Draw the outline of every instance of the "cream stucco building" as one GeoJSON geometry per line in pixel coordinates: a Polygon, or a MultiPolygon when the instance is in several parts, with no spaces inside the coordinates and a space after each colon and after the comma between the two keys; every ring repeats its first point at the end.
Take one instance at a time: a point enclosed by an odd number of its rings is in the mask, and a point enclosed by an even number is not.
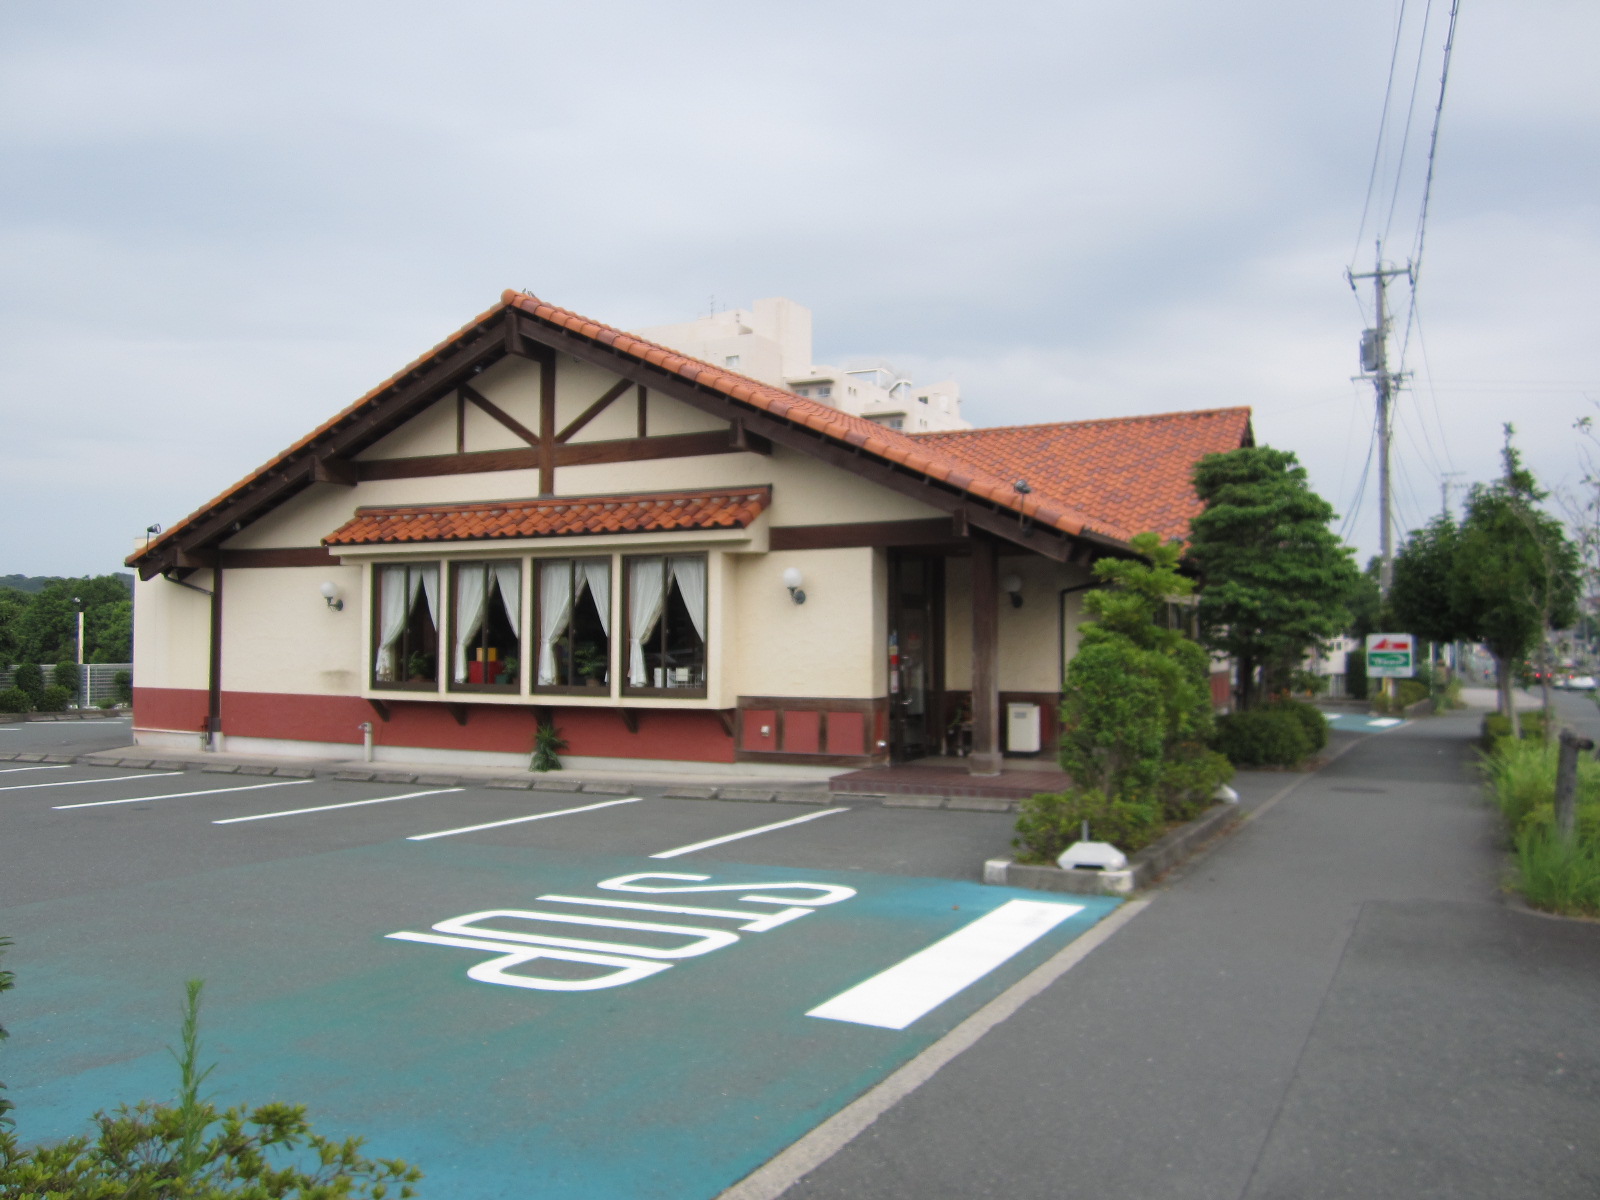
{"type": "Polygon", "coordinates": [[[204,744],[240,752],[357,757],[370,724],[379,760],[525,764],[539,722],[557,726],[572,766],[643,765],[653,760],[839,770],[960,750],[980,773],[998,768],[1003,703],[1034,702],[1043,714],[1041,752],[1049,755],[1063,666],[1074,650],[1089,565],[1147,528],[1180,537],[1197,507],[1187,477],[1199,456],[1250,442],[1248,409],[910,436],[744,373],[713,352],[703,362],[516,292],[135,553],[135,737],[143,744],[204,744]]]}

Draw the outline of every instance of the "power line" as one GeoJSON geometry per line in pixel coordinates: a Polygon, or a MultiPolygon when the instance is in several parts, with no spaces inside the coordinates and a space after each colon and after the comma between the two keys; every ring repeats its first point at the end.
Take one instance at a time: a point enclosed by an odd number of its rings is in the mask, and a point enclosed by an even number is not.
{"type": "Polygon", "coordinates": [[[1422,66],[1427,44],[1427,32],[1431,17],[1433,0],[1427,0],[1420,33],[1418,39],[1416,62],[1414,66],[1405,122],[1402,131],[1400,150],[1395,166],[1395,177],[1389,209],[1385,220],[1383,240],[1388,240],[1404,179],[1404,169],[1412,129],[1415,117],[1416,102],[1422,74],[1422,66]]]}
{"type": "Polygon", "coordinates": [[[1379,166],[1381,161],[1397,64],[1400,50],[1405,17],[1405,0],[1402,0],[1396,22],[1380,120],[1364,203],[1355,243],[1348,263],[1353,267],[1361,250],[1366,231],[1366,225],[1376,187],[1379,166]]]}

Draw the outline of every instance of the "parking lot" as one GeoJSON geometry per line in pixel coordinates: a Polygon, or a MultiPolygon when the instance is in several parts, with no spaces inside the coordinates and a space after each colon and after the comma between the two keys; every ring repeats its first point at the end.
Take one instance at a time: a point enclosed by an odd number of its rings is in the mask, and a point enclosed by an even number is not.
{"type": "Polygon", "coordinates": [[[1012,820],[1007,814],[666,799],[656,787],[621,796],[0,762],[0,934],[13,938],[4,1071],[24,1139],[75,1133],[95,1107],[171,1094],[178,1005],[185,978],[207,980],[203,1038],[219,1102],[306,1101],[321,1130],[365,1135],[374,1154],[407,1157],[426,1171],[425,1195],[711,1198],[904,1063],[1113,910],[1115,901],[988,888],[977,881],[983,859],[1009,851],[1012,820]]]}

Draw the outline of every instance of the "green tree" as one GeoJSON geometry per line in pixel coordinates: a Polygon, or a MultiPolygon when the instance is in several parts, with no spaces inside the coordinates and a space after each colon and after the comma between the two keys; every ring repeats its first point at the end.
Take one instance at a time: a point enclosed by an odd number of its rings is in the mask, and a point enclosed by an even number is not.
{"type": "Polygon", "coordinates": [[[11,587],[0,587],[0,669],[19,662],[22,656],[21,619],[28,607],[31,596],[11,587]]]}
{"type": "Polygon", "coordinates": [[[1243,710],[1256,705],[1264,691],[1282,690],[1308,650],[1341,632],[1352,621],[1348,603],[1360,580],[1350,552],[1328,527],[1335,515],[1330,505],[1309,488],[1306,472],[1292,453],[1264,447],[1249,447],[1204,457],[1195,467],[1194,487],[1205,508],[1192,522],[1189,554],[1202,574],[1199,613],[1201,639],[1208,647],[1234,657],[1237,665],[1236,705],[1243,710]]]}
{"type": "MultiPolygon", "coordinates": [[[[1500,712],[1510,718],[1514,734],[1520,736],[1520,723],[1512,699],[1513,676],[1518,666],[1532,654],[1543,650],[1548,632],[1570,626],[1576,619],[1580,580],[1579,554],[1559,521],[1538,507],[1546,496],[1512,444],[1513,427],[1506,425],[1503,452],[1504,474],[1499,480],[1472,488],[1458,538],[1451,583],[1451,601],[1465,628],[1490,651],[1496,662],[1500,712]]],[[[1552,707],[1547,684],[1545,698],[1546,713],[1552,707]]]]}
{"type": "Polygon", "coordinates": [[[1078,821],[1088,819],[1098,838],[1135,850],[1169,819],[1185,819],[1210,803],[1217,786],[1231,776],[1231,766],[1207,748],[1214,726],[1207,653],[1166,620],[1173,601],[1192,594],[1194,583],[1178,572],[1179,548],[1148,532],[1132,540],[1140,559],[1101,559],[1093,570],[1107,586],[1087,593],[1084,607],[1094,619],[1083,626],[1079,650],[1069,665],[1063,694],[1060,760],[1073,785],[1061,795],[1040,795],[1025,803],[1018,822],[1019,843],[1039,857],[1052,858],[1078,837],[1078,821]]]}
{"type": "Polygon", "coordinates": [[[1475,639],[1476,633],[1468,617],[1459,607],[1454,582],[1460,550],[1460,532],[1451,516],[1442,514],[1433,518],[1424,528],[1412,531],[1395,557],[1389,600],[1398,627],[1428,641],[1443,643],[1475,639]]]}

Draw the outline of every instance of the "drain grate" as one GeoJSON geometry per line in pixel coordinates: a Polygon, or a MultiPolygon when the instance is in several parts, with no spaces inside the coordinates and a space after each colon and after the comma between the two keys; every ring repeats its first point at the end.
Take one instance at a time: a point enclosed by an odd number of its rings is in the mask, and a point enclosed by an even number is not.
{"type": "Polygon", "coordinates": [[[1351,786],[1334,786],[1331,790],[1337,792],[1367,794],[1389,794],[1388,789],[1375,787],[1351,786]]]}

